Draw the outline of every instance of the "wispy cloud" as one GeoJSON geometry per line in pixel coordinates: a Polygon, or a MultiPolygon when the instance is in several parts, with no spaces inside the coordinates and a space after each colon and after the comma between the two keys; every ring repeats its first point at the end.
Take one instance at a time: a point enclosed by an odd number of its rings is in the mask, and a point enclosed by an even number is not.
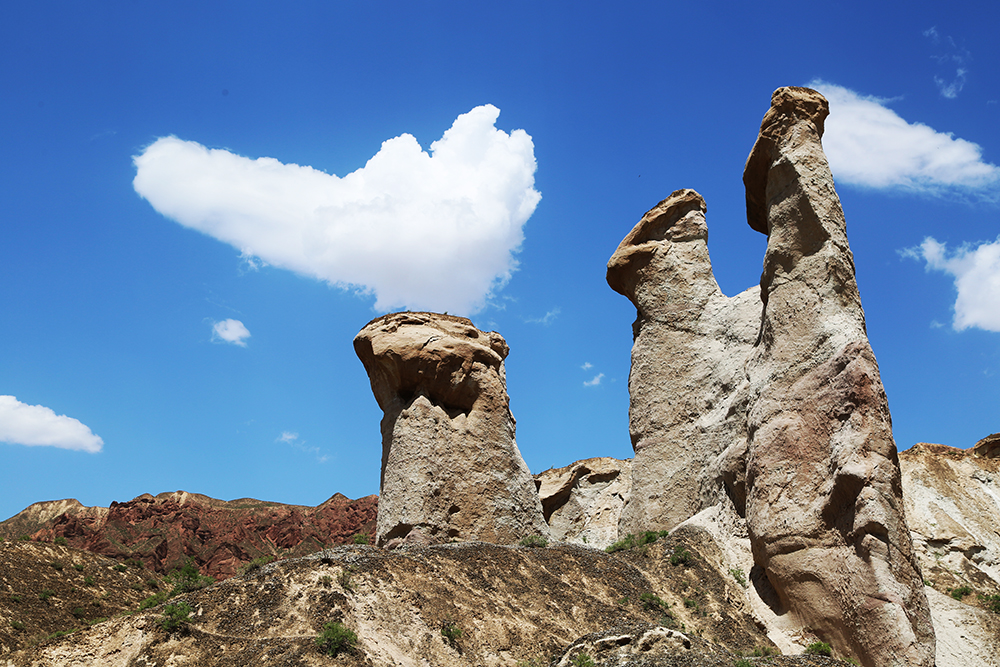
{"type": "Polygon", "coordinates": [[[602,380],[604,376],[604,373],[599,373],[590,380],[582,382],[584,386],[589,387],[596,386],[600,385],[602,380]]]}
{"type": "Polygon", "coordinates": [[[377,311],[406,307],[470,314],[482,308],[490,294],[504,285],[517,265],[513,256],[523,240],[523,227],[542,197],[533,187],[536,164],[531,137],[521,129],[508,134],[494,127],[501,110],[486,104],[459,116],[427,153],[409,133],[387,140],[364,167],[343,177],[266,157],[255,160],[174,137],[162,137],[133,159],[137,170],[133,188],[161,214],[234,246],[251,268],[251,258],[338,286],[375,294],[377,311]]]}
{"type": "Polygon", "coordinates": [[[966,64],[972,57],[968,50],[959,47],[951,36],[942,37],[935,26],[923,32],[924,36],[930,39],[933,45],[939,48],[940,52],[930,57],[938,63],[941,70],[947,71],[946,76],[934,75],[933,80],[943,98],[954,99],[961,92],[965,84],[968,71],[966,64]],[[954,75],[950,74],[954,67],[954,75]]]}
{"type": "Polygon", "coordinates": [[[311,446],[306,446],[306,440],[300,440],[298,432],[283,431],[275,441],[287,444],[300,451],[315,456],[317,462],[324,463],[331,459],[329,455],[323,454],[319,447],[311,446]]]}
{"type": "Polygon", "coordinates": [[[589,361],[582,364],[580,368],[584,370],[588,370],[592,368],[593,366],[589,361]]]}
{"type": "Polygon", "coordinates": [[[96,453],[102,450],[103,440],[77,419],[62,415],[57,415],[52,409],[39,405],[28,405],[17,400],[14,396],[2,395],[0,399],[0,442],[30,446],[51,446],[59,448],[96,453]]]}
{"type": "Polygon", "coordinates": [[[227,319],[222,321],[213,323],[213,328],[212,341],[221,341],[243,347],[247,347],[246,339],[252,335],[241,321],[233,319],[227,319]]]}
{"type": "Polygon", "coordinates": [[[547,326],[552,323],[561,312],[560,308],[556,307],[549,311],[541,318],[530,318],[525,320],[526,323],[535,323],[547,326]]]}
{"type": "Polygon", "coordinates": [[[1000,195],[1000,167],[982,160],[982,149],[979,145],[935,130],[924,124],[907,122],[887,106],[888,100],[862,95],[846,88],[815,79],[807,85],[820,91],[829,100],[831,112],[826,122],[823,145],[837,183],[873,188],[902,189],[935,196],[968,195],[995,201],[1000,195]]]}
{"type": "Polygon", "coordinates": [[[926,270],[939,270],[954,277],[957,294],[954,310],[953,329],[960,331],[972,327],[994,332],[1000,332],[1000,238],[993,242],[984,242],[977,246],[965,245],[951,253],[943,243],[927,236],[919,247],[902,250],[904,256],[924,260],[926,270]]]}

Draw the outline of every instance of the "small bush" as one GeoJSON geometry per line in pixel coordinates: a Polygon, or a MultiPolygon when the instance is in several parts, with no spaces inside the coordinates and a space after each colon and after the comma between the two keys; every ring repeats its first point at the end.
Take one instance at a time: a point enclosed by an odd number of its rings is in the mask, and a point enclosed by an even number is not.
{"type": "Polygon", "coordinates": [[[756,647],[751,655],[755,657],[764,657],[778,654],[774,648],[766,646],[756,647]]]}
{"type": "Polygon", "coordinates": [[[593,660],[587,653],[581,652],[575,656],[571,663],[575,667],[594,667],[595,664],[593,660]]]}
{"type": "Polygon", "coordinates": [[[142,569],[145,567],[143,562],[139,559],[134,557],[130,557],[124,561],[124,565],[132,567],[136,569],[142,569]]]}
{"type": "Polygon", "coordinates": [[[160,627],[168,633],[173,632],[190,622],[191,608],[186,602],[182,601],[178,603],[166,605],[163,610],[164,616],[159,622],[160,627]]]}
{"type": "Polygon", "coordinates": [[[332,583],[332,577],[329,575],[322,575],[319,579],[320,583],[325,587],[329,587],[332,583]]]}
{"type": "Polygon", "coordinates": [[[353,544],[366,545],[370,543],[370,539],[368,535],[363,533],[359,533],[353,536],[353,544]]]}
{"type": "Polygon", "coordinates": [[[331,622],[324,625],[323,632],[314,640],[320,651],[334,657],[340,653],[353,650],[357,642],[357,634],[338,622],[331,622]]]}
{"type": "Polygon", "coordinates": [[[98,600],[92,600],[91,605],[92,606],[96,608],[100,608],[102,607],[102,603],[98,600]]]}
{"type": "Polygon", "coordinates": [[[462,635],[462,631],[454,622],[449,620],[444,622],[441,631],[442,635],[450,645],[454,647],[457,641],[462,635]]]}
{"type": "Polygon", "coordinates": [[[1000,595],[985,595],[981,594],[977,596],[980,602],[984,603],[987,609],[995,613],[1000,614],[1000,595]]]}
{"type": "Polygon", "coordinates": [[[66,538],[62,536],[58,536],[53,539],[54,544],[61,546],[67,546],[68,543],[66,538]]]}
{"type": "Polygon", "coordinates": [[[535,547],[544,548],[548,546],[548,541],[545,537],[538,535],[530,535],[521,539],[518,546],[527,547],[535,547]]]}
{"type": "Polygon", "coordinates": [[[168,575],[168,579],[173,583],[173,588],[168,597],[174,597],[181,594],[191,592],[202,589],[214,583],[214,578],[202,575],[192,558],[188,558],[186,562],[181,567],[174,570],[168,575]]]}
{"type": "Polygon", "coordinates": [[[614,553],[618,551],[626,550],[650,544],[654,542],[661,537],[668,535],[670,531],[645,531],[637,535],[635,534],[628,534],[623,539],[616,542],[605,549],[606,553],[614,553]]]}
{"type": "Polygon", "coordinates": [[[647,592],[641,594],[640,598],[644,609],[648,611],[657,610],[666,610],[669,605],[663,600],[654,594],[647,592]]]}
{"type": "Polygon", "coordinates": [[[733,662],[734,667],[753,667],[752,662],[744,658],[739,658],[733,662]]]}
{"type": "Polygon", "coordinates": [[[145,590],[144,586],[141,584],[136,582],[132,582],[134,583],[129,584],[129,588],[136,591],[140,591],[140,592],[145,590]]]}
{"type": "Polygon", "coordinates": [[[730,568],[729,571],[735,580],[741,587],[746,588],[747,586],[747,581],[744,572],[739,568],[730,568]]]}
{"type": "Polygon", "coordinates": [[[84,577],[84,584],[90,586],[94,585],[95,581],[93,577],[89,575],[88,575],[84,577]]]}
{"type": "Polygon", "coordinates": [[[670,564],[676,566],[680,564],[687,565],[691,564],[692,560],[691,554],[681,545],[675,545],[673,552],[670,558],[670,564]]]}
{"type": "Polygon", "coordinates": [[[59,561],[53,561],[51,564],[52,567],[58,571],[62,571],[64,569],[64,565],[59,561]]]}
{"type": "Polygon", "coordinates": [[[43,602],[48,602],[49,599],[55,595],[55,593],[48,589],[44,589],[39,593],[39,597],[43,602]]]}
{"type": "Polygon", "coordinates": [[[102,618],[96,618],[85,622],[88,626],[92,626],[106,621],[109,620],[105,617],[100,617],[102,618]]]}
{"type": "Polygon", "coordinates": [[[23,598],[24,597],[19,594],[10,594],[9,599],[10,597],[11,602],[18,603],[22,602],[23,598]]]}
{"type": "Polygon", "coordinates": [[[966,585],[956,588],[951,591],[951,597],[956,600],[961,600],[967,595],[972,593],[972,588],[966,585]]]}
{"type": "Polygon", "coordinates": [[[809,645],[806,649],[805,653],[811,655],[818,655],[832,657],[832,648],[830,644],[821,641],[817,641],[809,645]]]}
{"type": "Polygon", "coordinates": [[[258,569],[264,565],[268,564],[274,561],[275,557],[271,555],[266,555],[254,559],[239,567],[237,574],[242,575],[248,574],[258,569]]]}
{"type": "Polygon", "coordinates": [[[86,614],[86,610],[81,607],[75,607],[71,612],[74,617],[78,619],[82,619],[86,614]]]}
{"type": "Polygon", "coordinates": [[[685,608],[692,608],[696,609],[698,606],[697,600],[693,599],[689,599],[685,598],[683,601],[685,608]]]}
{"type": "Polygon", "coordinates": [[[26,625],[22,621],[16,620],[12,620],[11,625],[15,631],[24,631],[26,625]]]}
{"type": "Polygon", "coordinates": [[[158,590],[160,586],[159,582],[156,580],[151,578],[146,580],[146,588],[153,590],[158,590]]]}
{"type": "Polygon", "coordinates": [[[30,536],[28,535],[23,535],[18,539],[21,541],[30,541],[30,536]]]}
{"type": "Polygon", "coordinates": [[[145,599],[140,603],[139,608],[140,611],[159,605],[166,601],[170,597],[168,591],[161,591],[156,594],[145,599]]]}
{"type": "Polygon", "coordinates": [[[353,584],[351,578],[352,569],[346,566],[338,575],[338,582],[345,591],[353,591],[353,584]]]}
{"type": "Polygon", "coordinates": [[[122,564],[116,564],[113,569],[118,572],[123,572],[127,570],[126,566],[122,564]]]}
{"type": "Polygon", "coordinates": [[[81,564],[74,564],[73,566],[74,570],[78,571],[79,572],[83,572],[85,568],[85,566],[81,564]]]}

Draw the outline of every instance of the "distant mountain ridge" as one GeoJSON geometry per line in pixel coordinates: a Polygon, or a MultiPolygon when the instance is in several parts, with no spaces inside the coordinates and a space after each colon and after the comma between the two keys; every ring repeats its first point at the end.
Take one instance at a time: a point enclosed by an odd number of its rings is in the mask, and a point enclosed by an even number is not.
{"type": "Polygon", "coordinates": [[[27,536],[32,541],[53,542],[62,537],[72,547],[115,558],[137,558],[155,572],[165,573],[192,558],[204,574],[220,579],[231,577],[242,564],[262,556],[300,556],[334,545],[347,543],[359,534],[371,535],[374,531],[378,499],[374,494],[354,501],[339,493],[316,507],[292,505],[246,498],[224,501],[199,494],[177,491],[155,495],[143,494],[127,502],[112,502],[110,507],[87,507],[74,499],[38,502],[0,524],[0,539],[17,540],[27,536]]]}

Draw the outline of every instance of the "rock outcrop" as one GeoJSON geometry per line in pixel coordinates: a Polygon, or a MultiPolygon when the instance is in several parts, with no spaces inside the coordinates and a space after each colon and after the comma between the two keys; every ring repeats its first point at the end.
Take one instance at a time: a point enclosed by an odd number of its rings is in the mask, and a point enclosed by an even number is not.
{"type": "Polygon", "coordinates": [[[536,475],[535,480],[544,515],[553,540],[586,545],[602,549],[618,541],[621,512],[631,494],[631,460],[622,460],[606,457],[600,457],[579,461],[562,468],[546,470],[536,475]]]}
{"type": "Polygon", "coordinates": [[[776,591],[780,605],[821,636],[868,666],[930,666],[934,664],[934,635],[922,581],[904,516],[899,466],[886,397],[868,338],[841,206],[821,144],[828,103],[817,91],[790,87],[776,90],[744,172],[749,225],[769,236],[760,289],[764,306],[759,339],[747,363],[749,382],[746,516],[754,558],[776,591]]]}
{"type": "MultiPolygon", "coordinates": [[[[734,452],[737,460],[746,442],[745,422],[746,378],[743,366],[756,338],[760,304],[756,286],[730,299],[721,292],[713,273],[708,251],[705,201],[696,191],[687,189],[674,192],[646,214],[621,243],[607,264],[608,285],[631,300],[637,309],[629,384],[630,400],[629,419],[631,439],[636,454],[632,471],[631,499],[623,511],[619,530],[623,534],[651,530],[668,530],[717,500],[716,485],[707,468],[724,452],[734,452]]],[[[739,474],[731,474],[729,492],[742,495],[739,474]]],[[[733,469],[723,461],[719,467],[733,469]]]]}
{"type": "Polygon", "coordinates": [[[156,495],[145,494],[126,502],[113,502],[110,507],[86,507],[75,500],[48,501],[36,503],[0,524],[0,537],[15,540],[27,537],[35,541],[50,542],[63,537],[69,546],[121,560],[132,558],[142,561],[150,570],[164,574],[184,564],[187,558],[192,558],[203,574],[220,580],[232,576],[241,565],[261,556],[306,555],[330,545],[347,543],[358,533],[372,534],[378,503],[376,495],[353,501],[338,493],[317,507],[298,506],[248,499],[222,501],[203,495],[177,491],[156,495]]]}
{"type": "Polygon", "coordinates": [[[437,542],[477,540],[501,544],[514,543],[530,535],[548,535],[534,481],[515,443],[515,422],[509,408],[504,363],[509,348],[500,333],[480,331],[466,318],[438,314],[405,312],[387,315],[371,321],[356,337],[353,345],[369,376],[374,395],[384,413],[381,426],[383,448],[380,498],[376,533],[379,546],[394,546],[404,542],[426,544],[437,542]]]}

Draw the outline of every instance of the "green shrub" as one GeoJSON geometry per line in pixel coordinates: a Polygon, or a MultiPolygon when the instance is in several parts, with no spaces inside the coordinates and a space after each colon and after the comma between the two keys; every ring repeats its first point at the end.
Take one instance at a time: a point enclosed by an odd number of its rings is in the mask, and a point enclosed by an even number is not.
{"type": "Polygon", "coordinates": [[[370,543],[369,535],[363,533],[359,533],[353,536],[353,544],[366,545],[370,543]]]}
{"type": "Polygon", "coordinates": [[[18,539],[21,541],[30,541],[30,536],[28,535],[23,535],[18,539]]]}
{"type": "Polygon", "coordinates": [[[543,548],[548,546],[548,541],[545,537],[538,535],[530,535],[521,539],[518,546],[527,547],[538,547],[543,548]]]}
{"type": "Polygon", "coordinates": [[[113,569],[118,572],[122,572],[126,571],[127,567],[125,565],[121,564],[116,564],[113,569]]]}
{"type": "Polygon", "coordinates": [[[967,595],[972,594],[972,588],[966,585],[956,588],[951,591],[951,597],[956,600],[961,600],[967,595]]]}
{"type": "Polygon", "coordinates": [[[209,576],[205,576],[201,574],[197,566],[191,558],[188,558],[184,564],[179,568],[173,570],[167,578],[173,584],[173,588],[170,593],[169,597],[174,597],[181,594],[191,592],[202,589],[214,583],[215,579],[209,576]]]}
{"type": "Polygon", "coordinates": [[[170,596],[167,591],[161,591],[156,594],[145,599],[140,603],[139,608],[140,611],[159,605],[168,600],[170,596]]]}
{"type": "Polygon", "coordinates": [[[757,657],[764,657],[778,654],[774,648],[767,646],[763,646],[761,647],[756,647],[752,653],[752,656],[757,657]]]}
{"type": "Polygon", "coordinates": [[[84,572],[85,566],[82,564],[74,564],[73,567],[76,571],[80,572],[84,572]]]}
{"type": "Polygon", "coordinates": [[[191,608],[186,602],[182,601],[178,603],[166,605],[163,610],[164,616],[159,622],[160,627],[168,633],[173,632],[190,622],[191,608]]]}
{"type": "Polygon", "coordinates": [[[735,580],[741,587],[746,588],[747,586],[747,581],[744,572],[739,568],[730,568],[729,571],[735,580]]]}
{"type": "Polygon", "coordinates": [[[71,613],[74,617],[78,619],[82,619],[86,614],[86,610],[81,607],[74,607],[71,613]]]}
{"type": "Polygon", "coordinates": [[[980,602],[983,602],[987,608],[994,613],[1000,614],[1000,595],[985,595],[981,594],[977,596],[980,602]]]}
{"type": "Polygon", "coordinates": [[[53,561],[51,564],[52,567],[58,571],[62,571],[64,569],[64,565],[59,561],[53,561]]]}
{"type": "Polygon", "coordinates": [[[571,663],[575,667],[594,667],[595,664],[592,659],[587,653],[581,652],[575,656],[571,663]]]}
{"type": "Polygon", "coordinates": [[[67,539],[62,536],[58,536],[53,539],[54,544],[61,546],[67,546],[67,539]]]}
{"type": "Polygon", "coordinates": [[[242,575],[248,574],[258,569],[264,565],[268,564],[276,560],[274,556],[270,555],[265,555],[254,559],[239,567],[237,574],[242,575]]]}
{"type": "Polygon", "coordinates": [[[449,620],[444,622],[441,631],[441,633],[449,644],[454,647],[457,641],[462,635],[461,629],[452,621],[449,620]]]}
{"type": "Polygon", "coordinates": [[[683,601],[685,608],[697,608],[698,604],[697,600],[693,599],[689,599],[685,598],[683,601]]]}
{"type": "Polygon", "coordinates": [[[675,545],[673,552],[670,558],[670,563],[675,566],[680,564],[687,565],[691,564],[692,560],[691,554],[681,545],[675,545]]]}
{"type": "Polygon", "coordinates": [[[322,575],[319,579],[320,583],[325,587],[329,587],[332,582],[332,577],[329,575],[322,575]]]}
{"type": "Polygon", "coordinates": [[[734,667],[753,667],[752,662],[744,658],[739,658],[733,662],[734,667]]]}
{"type": "Polygon", "coordinates": [[[661,537],[667,536],[670,531],[645,531],[638,534],[629,534],[605,549],[606,553],[614,553],[618,551],[626,550],[650,544],[654,542],[661,537]]]}
{"type": "Polygon", "coordinates": [[[139,559],[134,557],[130,557],[124,561],[124,565],[132,567],[136,569],[143,569],[145,566],[143,562],[139,559]]]}
{"type": "Polygon", "coordinates": [[[43,601],[48,602],[49,599],[55,595],[55,593],[48,589],[43,589],[39,594],[39,598],[43,601]]]}
{"type": "Polygon", "coordinates": [[[88,575],[84,577],[84,584],[90,586],[94,585],[95,581],[93,577],[89,575],[88,575]]]}
{"type": "Polygon", "coordinates": [[[146,588],[153,590],[158,590],[160,586],[159,582],[156,580],[151,578],[146,580],[146,588]]]}
{"type": "Polygon", "coordinates": [[[324,625],[323,632],[314,640],[320,651],[334,657],[343,652],[352,651],[357,643],[357,634],[338,622],[331,622],[324,625]]]}
{"type": "Polygon", "coordinates": [[[655,610],[666,610],[669,605],[663,600],[651,592],[641,593],[640,599],[644,609],[648,611],[655,610]]]}
{"type": "Polygon", "coordinates": [[[806,649],[805,653],[811,655],[832,656],[832,648],[830,644],[821,641],[817,641],[809,645],[806,649]]]}
{"type": "Polygon", "coordinates": [[[352,571],[350,567],[346,567],[338,574],[338,582],[345,591],[353,591],[353,586],[351,576],[352,571]]]}
{"type": "Polygon", "coordinates": [[[14,593],[16,594],[10,594],[9,598],[12,602],[17,603],[18,603],[22,602],[23,598],[24,597],[19,594],[14,593]]]}
{"type": "Polygon", "coordinates": [[[99,617],[101,618],[96,618],[85,622],[88,626],[92,626],[106,621],[109,620],[105,617],[99,617]]]}
{"type": "Polygon", "coordinates": [[[25,625],[22,621],[16,620],[12,620],[11,625],[15,631],[22,631],[25,629],[25,625]]]}

